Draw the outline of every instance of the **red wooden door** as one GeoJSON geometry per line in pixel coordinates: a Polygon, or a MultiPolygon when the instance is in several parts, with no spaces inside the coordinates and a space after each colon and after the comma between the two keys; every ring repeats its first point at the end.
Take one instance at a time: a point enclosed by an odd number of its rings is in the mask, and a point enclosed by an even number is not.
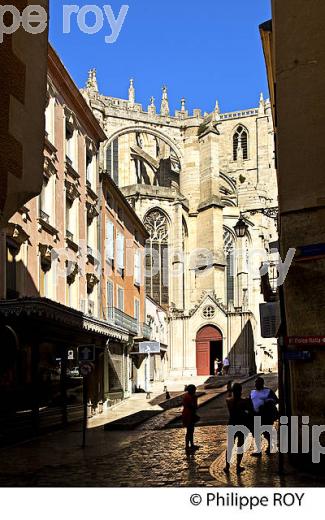
{"type": "Polygon", "coordinates": [[[196,348],[196,357],[197,375],[209,375],[210,369],[210,342],[208,341],[197,341],[196,348]]]}
{"type": "Polygon", "coordinates": [[[220,331],[216,328],[212,326],[206,326],[198,332],[196,340],[196,359],[197,375],[203,376],[208,375],[213,375],[210,372],[211,359],[210,358],[211,355],[210,350],[210,341],[222,341],[222,335],[220,331]]]}

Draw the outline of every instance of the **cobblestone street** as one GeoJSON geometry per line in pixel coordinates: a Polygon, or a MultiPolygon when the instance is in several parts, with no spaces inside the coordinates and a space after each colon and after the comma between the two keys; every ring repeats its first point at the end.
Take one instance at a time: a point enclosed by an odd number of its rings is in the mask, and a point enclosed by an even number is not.
{"type": "Polygon", "coordinates": [[[104,432],[101,428],[88,432],[88,447],[84,450],[80,449],[81,432],[73,431],[66,434],[61,433],[47,436],[41,440],[1,450],[0,479],[0,486],[141,486],[204,486],[212,478],[209,473],[209,468],[214,459],[222,452],[225,440],[225,429],[219,426],[198,428],[195,441],[202,447],[195,455],[187,457],[184,450],[184,433],[182,429],[145,432],[104,432]],[[62,443],[61,448],[56,444],[59,439],[62,443]],[[53,442],[55,437],[56,442],[54,447],[53,442]]]}
{"type": "MultiPolygon", "coordinates": [[[[81,486],[126,487],[165,487],[242,486],[246,487],[257,486],[315,485],[309,477],[299,477],[294,473],[290,473],[284,478],[278,478],[278,455],[273,455],[256,459],[247,454],[244,459],[246,470],[239,478],[232,472],[228,477],[223,473],[226,443],[226,422],[225,396],[221,395],[200,407],[201,422],[208,424],[196,427],[195,440],[201,447],[194,455],[186,456],[184,448],[184,429],[178,427],[156,430],[157,424],[163,424],[163,413],[158,417],[160,422],[147,421],[152,430],[145,426],[133,431],[104,431],[103,426],[87,430],[87,447],[83,450],[81,446],[81,425],[76,425],[63,432],[56,432],[22,444],[0,449],[0,486],[12,486],[77,487],[81,486]]],[[[276,379],[275,375],[265,377],[268,384],[274,386],[276,379]]],[[[250,381],[244,385],[244,394],[248,392],[254,383],[250,381]]]]}

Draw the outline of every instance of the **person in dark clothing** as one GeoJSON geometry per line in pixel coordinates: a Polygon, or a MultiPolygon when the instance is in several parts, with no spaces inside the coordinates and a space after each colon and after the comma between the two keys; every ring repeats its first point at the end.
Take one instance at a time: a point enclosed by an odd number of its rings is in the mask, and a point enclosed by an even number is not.
{"type": "MultiPolygon", "coordinates": [[[[244,426],[249,429],[251,428],[251,424],[253,413],[250,399],[242,399],[242,385],[238,383],[234,383],[232,387],[232,397],[228,397],[226,401],[229,413],[229,420],[228,424],[232,426],[244,426]]],[[[235,438],[237,441],[237,447],[239,448],[243,447],[245,440],[245,434],[239,430],[235,434],[235,438]]],[[[239,475],[245,468],[241,466],[243,454],[237,453],[236,471],[239,475]]],[[[228,457],[228,450],[226,453],[226,465],[224,470],[228,474],[230,470],[230,465],[228,457]]]]}
{"type": "Polygon", "coordinates": [[[186,444],[185,448],[187,453],[197,450],[200,447],[194,444],[194,435],[195,423],[200,419],[197,415],[197,410],[198,406],[196,392],[196,386],[191,384],[187,386],[187,391],[183,398],[183,407],[182,416],[183,424],[186,429],[185,444],[186,444]]]}

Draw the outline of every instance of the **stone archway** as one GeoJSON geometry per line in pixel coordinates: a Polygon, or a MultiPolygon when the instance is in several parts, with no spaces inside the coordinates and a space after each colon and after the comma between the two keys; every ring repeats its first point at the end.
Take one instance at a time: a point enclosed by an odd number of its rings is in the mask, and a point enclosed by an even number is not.
{"type": "Polygon", "coordinates": [[[126,134],[133,133],[143,133],[151,135],[156,137],[160,139],[166,143],[174,152],[178,159],[181,165],[183,161],[183,153],[179,145],[175,140],[175,138],[170,137],[164,132],[151,127],[146,125],[135,125],[120,128],[110,135],[105,143],[104,148],[105,149],[116,139],[126,134]]]}
{"type": "Polygon", "coordinates": [[[223,358],[223,337],[221,331],[216,327],[212,325],[207,325],[200,329],[196,337],[196,360],[197,376],[208,376],[214,374],[214,362],[217,357],[221,361],[223,358]]]}

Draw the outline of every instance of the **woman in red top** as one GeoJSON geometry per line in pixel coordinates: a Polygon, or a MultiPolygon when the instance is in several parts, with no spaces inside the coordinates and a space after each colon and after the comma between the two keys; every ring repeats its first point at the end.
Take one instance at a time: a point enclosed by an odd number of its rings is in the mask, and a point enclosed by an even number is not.
{"type": "Polygon", "coordinates": [[[182,414],[183,424],[186,429],[186,434],[185,438],[186,446],[186,452],[195,451],[200,447],[194,444],[194,432],[195,424],[199,419],[196,412],[198,406],[197,402],[196,389],[195,385],[191,384],[187,386],[187,392],[183,398],[183,409],[182,414]]]}

